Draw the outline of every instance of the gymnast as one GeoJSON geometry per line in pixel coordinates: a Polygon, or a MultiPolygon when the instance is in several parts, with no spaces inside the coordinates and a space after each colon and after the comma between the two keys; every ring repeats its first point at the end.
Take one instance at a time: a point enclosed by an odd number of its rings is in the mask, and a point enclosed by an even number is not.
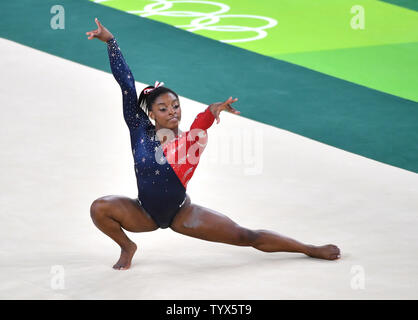
{"type": "Polygon", "coordinates": [[[268,230],[252,230],[239,225],[220,212],[192,203],[186,191],[187,185],[195,170],[207,141],[207,131],[215,120],[219,123],[221,110],[236,114],[241,113],[231,106],[238,100],[229,97],[226,101],[211,104],[196,116],[188,132],[182,132],[178,127],[181,117],[181,109],[178,94],[157,81],[154,86],[149,86],[143,89],[138,98],[136,91],[134,78],[113,35],[96,19],[97,29],[85,33],[89,40],[96,38],[106,43],[112,73],[121,88],[123,100],[123,116],[129,130],[138,191],[138,197],[134,199],[124,196],[110,195],[101,197],[93,201],[90,208],[90,215],[96,227],[116,242],[121,247],[121,254],[113,269],[125,270],[130,268],[132,259],[137,249],[137,245],[129,239],[123,229],[132,232],[147,232],[169,227],[178,233],[200,239],[239,246],[248,246],[266,252],[298,252],[316,258],[334,260],[340,258],[340,251],[338,247],[331,244],[320,246],[309,245],[268,230]],[[155,122],[154,126],[149,118],[155,122]]]}

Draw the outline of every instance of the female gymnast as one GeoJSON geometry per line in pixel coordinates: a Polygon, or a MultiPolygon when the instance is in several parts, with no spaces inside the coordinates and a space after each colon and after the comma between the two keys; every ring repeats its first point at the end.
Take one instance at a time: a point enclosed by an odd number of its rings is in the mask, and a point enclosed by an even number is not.
{"type": "Polygon", "coordinates": [[[193,203],[186,191],[187,184],[196,168],[207,138],[207,130],[215,120],[219,123],[220,112],[225,111],[235,114],[241,113],[230,105],[238,100],[230,98],[223,102],[211,104],[202,112],[197,115],[188,132],[181,132],[178,127],[181,117],[181,109],[178,95],[161,83],[156,82],[154,86],[149,86],[143,89],[138,99],[136,91],[134,78],[123,56],[115,38],[96,18],[97,29],[86,32],[89,40],[96,38],[106,43],[112,72],[122,91],[124,119],[129,129],[138,190],[138,198],[134,199],[122,196],[111,195],[98,198],[91,204],[90,213],[94,224],[121,247],[121,255],[113,268],[119,270],[129,269],[133,257],[137,249],[137,245],[127,237],[123,229],[132,232],[145,232],[169,227],[176,232],[199,239],[241,246],[249,246],[265,252],[296,252],[305,254],[311,257],[332,260],[340,258],[340,248],[330,244],[321,246],[308,245],[268,230],[253,230],[242,227],[223,214],[193,203]],[[154,126],[149,117],[155,121],[154,126]]]}

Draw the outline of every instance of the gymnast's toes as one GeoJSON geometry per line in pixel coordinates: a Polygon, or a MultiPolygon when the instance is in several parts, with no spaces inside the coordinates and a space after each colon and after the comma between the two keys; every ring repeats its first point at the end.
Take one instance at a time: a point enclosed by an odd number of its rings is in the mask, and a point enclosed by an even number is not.
{"type": "Polygon", "coordinates": [[[121,254],[120,258],[117,263],[113,266],[113,269],[118,270],[126,270],[130,268],[132,259],[137,249],[137,245],[133,242],[127,247],[121,249],[121,254]]]}
{"type": "Polygon", "coordinates": [[[322,246],[310,246],[309,253],[308,251],[308,256],[310,256],[316,258],[330,260],[335,260],[340,258],[341,254],[340,250],[337,246],[330,244],[322,246]]]}

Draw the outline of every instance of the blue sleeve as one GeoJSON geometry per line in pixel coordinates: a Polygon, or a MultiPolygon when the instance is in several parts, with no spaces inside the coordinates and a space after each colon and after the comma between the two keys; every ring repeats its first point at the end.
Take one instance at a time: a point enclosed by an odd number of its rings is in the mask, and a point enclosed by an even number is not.
{"type": "Polygon", "coordinates": [[[137,95],[135,85],[135,81],[130,69],[126,63],[121,51],[115,38],[113,38],[107,42],[108,53],[112,74],[120,86],[122,91],[123,101],[123,115],[126,123],[129,129],[134,129],[140,126],[143,127],[147,127],[152,124],[144,111],[137,104],[137,95]]]}

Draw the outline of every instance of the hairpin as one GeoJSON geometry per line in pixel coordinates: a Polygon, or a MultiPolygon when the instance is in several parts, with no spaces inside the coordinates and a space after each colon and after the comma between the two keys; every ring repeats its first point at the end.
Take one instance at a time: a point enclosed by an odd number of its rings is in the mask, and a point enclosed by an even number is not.
{"type": "Polygon", "coordinates": [[[154,85],[154,88],[152,88],[144,89],[144,94],[149,94],[151,92],[155,89],[164,85],[164,82],[160,82],[156,81],[154,85]]]}

